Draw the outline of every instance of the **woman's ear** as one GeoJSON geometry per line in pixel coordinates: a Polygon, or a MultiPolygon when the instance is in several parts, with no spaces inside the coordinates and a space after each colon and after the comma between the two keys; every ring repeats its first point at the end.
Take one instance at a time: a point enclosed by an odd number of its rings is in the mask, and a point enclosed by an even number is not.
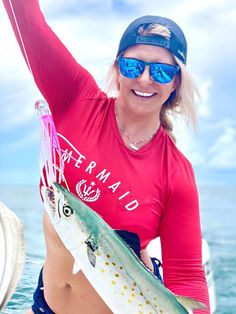
{"type": "Polygon", "coordinates": [[[115,66],[116,74],[116,79],[115,77],[116,81],[117,90],[120,91],[120,79],[121,75],[119,71],[119,69],[117,64],[117,62],[115,66]]]}
{"type": "Polygon", "coordinates": [[[116,81],[117,83],[117,90],[120,91],[120,81],[121,75],[118,71],[117,73],[116,81]]]}

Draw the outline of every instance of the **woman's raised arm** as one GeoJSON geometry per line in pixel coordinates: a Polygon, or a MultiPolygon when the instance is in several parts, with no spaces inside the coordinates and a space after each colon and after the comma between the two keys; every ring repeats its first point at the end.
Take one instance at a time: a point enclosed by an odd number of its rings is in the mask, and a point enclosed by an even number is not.
{"type": "Polygon", "coordinates": [[[39,6],[38,0],[3,0],[4,5],[8,14],[10,21],[24,57],[38,87],[50,106],[52,112],[65,110],[73,101],[78,93],[89,92],[83,89],[89,79],[90,90],[97,92],[98,88],[95,82],[89,73],[79,65],[70,53],[47,24],[39,6]]]}

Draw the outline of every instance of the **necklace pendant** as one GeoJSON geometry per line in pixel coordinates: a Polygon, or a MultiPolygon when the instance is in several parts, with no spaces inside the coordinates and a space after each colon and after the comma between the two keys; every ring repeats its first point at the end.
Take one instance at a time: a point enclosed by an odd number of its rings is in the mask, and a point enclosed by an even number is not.
{"type": "Polygon", "coordinates": [[[133,143],[130,143],[129,146],[132,150],[137,151],[140,149],[133,143]]]}

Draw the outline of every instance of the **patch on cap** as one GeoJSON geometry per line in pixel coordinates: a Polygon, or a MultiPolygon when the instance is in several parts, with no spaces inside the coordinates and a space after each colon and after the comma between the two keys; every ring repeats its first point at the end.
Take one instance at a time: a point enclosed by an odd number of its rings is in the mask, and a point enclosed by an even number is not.
{"type": "Polygon", "coordinates": [[[154,16],[148,15],[139,18],[135,20],[128,26],[123,35],[120,41],[117,56],[123,53],[128,48],[137,44],[145,44],[163,47],[167,49],[180,59],[186,65],[187,51],[187,44],[186,39],[183,32],[179,26],[173,21],[167,18],[162,17],[158,16],[154,16]],[[170,38],[156,34],[142,35],[138,33],[140,26],[145,26],[145,30],[150,24],[154,23],[161,25],[167,28],[170,32],[170,38]]]}

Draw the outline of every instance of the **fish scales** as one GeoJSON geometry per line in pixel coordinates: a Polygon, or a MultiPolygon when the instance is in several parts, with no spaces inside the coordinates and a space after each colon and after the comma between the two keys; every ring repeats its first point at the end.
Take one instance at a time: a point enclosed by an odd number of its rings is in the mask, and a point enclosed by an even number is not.
{"type": "Polygon", "coordinates": [[[138,314],[177,314],[192,313],[191,309],[204,308],[203,304],[197,301],[183,297],[181,297],[181,301],[188,305],[188,309],[180,303],[178,298],[159,281],[144,265],[128,246],[102,218],[71,193],[57,183],[53,183],[53,189],[42,188],[42,193],[46,210],[54,227],[58,233],[61,239],[64,244],[74,257],[77,271],[79,267],[104,301],[113,312],[117,314],[131,313],[138,314]]]}
{"type": "Polygon", "coordinates": [[[92,277],[90,280],[94,281],[94,286],[99,286],[101,291],[103,291],[104,297],[108,294],[112,294],[114,298],[119,298],[115,310],[115,305],[113,304],[114,313],[119,313],[122,304],[122,308],[127,313],[161,313],[162,309],[158,307],[157,296],[152,294],[152,288],[150,284],[146,287],[144,286],[141,278],[136,280],[138,269],[135,271],[134,266],[127,267],[124,263],[123,258],[116,257],[118,253],[116,249],[111,249],[111,245],[109,241],[110,236],[106,235],[103,239],[99,239],[98,248],[95,254],[96,256],[96,265],[94,269],[91,269],[91,265],[87,257],[86,244],[82,244],[79,250],[74,251],[74,254],[80,262],[81,267],[88,278],[92,277]]]}

